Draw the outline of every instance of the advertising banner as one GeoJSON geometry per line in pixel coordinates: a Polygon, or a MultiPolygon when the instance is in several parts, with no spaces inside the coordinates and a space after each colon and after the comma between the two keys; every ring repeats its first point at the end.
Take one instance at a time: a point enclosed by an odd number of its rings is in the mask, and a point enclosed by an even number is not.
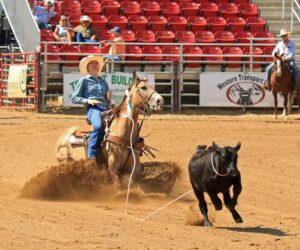
{"type": "MultiPolygon", "coordinates": [[[[118,105],[122,100],[126,90],[131,84],[133,80],[133,76],[132,73],[127,73],[115,72],[117,73],[106,74],[102,74],[101,77],[107,81],[110,90],[112,90],[112,104],[118,105]]],[[[79,73],[71,73],[67,74],[64,74],[63,79],[64,105],[66,107],[80,107],[83,105],[73,104],[71,101],[71,97],[76,87],[76,85],[81,76],[79,73]]],[[[154,74],[136,73],[140,79],[144,79],[144,77],[147,77],[150,84],[155,85],[155,79],[154,74]]]]}
{"type": "MultiPolygon", "coordinates": [[[[258,107],[274,107],[274,102],[273,97],[271,92],[264,89],[263,86],[267,79],[267,73],[261,73],[257,72],[251,73],[232,72],[228,73],[217,72],[211,73],[200,73],[200,106],[209,107],[237,107],[247,105],[245,106],[258,107]]],[[[283,98],[279,96],[278,100],[278,104],[281,108],[283,104],[283,98]]]]}
{"type": "Polygon", "coordinates": [[[26,96],[26,91],[27,75],[28,65],[11,65],[9,68],[8,82],[7,85],[7,96],[10,98],[25,98],[26,96]]]}

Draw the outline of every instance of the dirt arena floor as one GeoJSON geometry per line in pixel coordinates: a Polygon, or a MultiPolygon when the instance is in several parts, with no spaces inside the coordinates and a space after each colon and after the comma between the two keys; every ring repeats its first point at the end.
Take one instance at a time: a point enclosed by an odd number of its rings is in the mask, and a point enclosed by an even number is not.
{"type": "MultiPolygon", "coordinates": [[[[69,126],[84,124],[84,115],[37,114],[24,112],[0,111],[0,249],[281,249],[300,249],[300,116],[292,114],[286,122],[281,120],[273,121],[270,114],[236,114],[220,111],[180,115],[157,114],[147,118],[142,131],[142,135],[152,134],[146,138],[146,144],[161,150],[156,153],[156,161],[174,161],[182,168],[182,176],[175,184],[173,191],[169,196],[157,195],[137,199],[133,197],[129,202],[128,211],[129,215],[125,215],[125,197],[104,198],[99,196],[83,200],[76,199],[56,201],[18,198],[25,183],[38,174],[57,164],[54,154],[54,146],[59,135],[69,126]],[[187,173],[187,166],[197,144],[211,144],[213,140],[222,146],[234,145],[240,140],[242,145],[239,153],[239,167],[242,177],[243,190],[239,199],[237,209],[244,220],[244,224],[235,224],[229,213],[226,209],[216,212],[209,200],[209,215],[214,225],[210,228],[192,225],[199,213],[195,196],[191,193],[144,221],[139,220],[158,208],[191,189],[187,173]]],[[[143,157],[144,162],[154,160],[143,157]]]]}

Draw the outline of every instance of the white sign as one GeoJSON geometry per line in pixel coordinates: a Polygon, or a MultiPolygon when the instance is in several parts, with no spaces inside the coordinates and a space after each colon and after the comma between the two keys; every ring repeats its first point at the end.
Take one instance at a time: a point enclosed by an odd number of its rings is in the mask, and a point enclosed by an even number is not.
{"type": "MultiPolygon", "coordinates": [[[[274,107],[274,100],[271,92],[264,89],[263,86],[267,79],[267,73],[250,73],[234,72],[227,73],[216,72],[212,73],[200,73],[200,106],[211,107],[236,107],[245,105],[255,107],[274,107]]],[[[278,101],[279,106],[283,106],[283,98],[279,96],[278,101]]]]}
{"type": "MultiPolygon", "coordinates": [[[[131,84],[133,80],[133,77],[132,73],[121,73],[117,73],[105,74],[101,74],[102,78],[107,81],[110,90],[112,90],[112,104],[118,105],[122,100],[126,90],[131,84]]],[[[80,107],[83,105],[73,104],[71,101],[71,97],[76,87],[78,81],[82,76],[78,73],[69,73],[63,75],[63,84],[64,102],[64,106],[69,107],[71,106],[76,107],[80,107]]],[[[150,84],[155,85],[155,81],[154,74],[136,73],[140,79],[147,77],[150,84]]]]}
{"type": "Polygon", "coordinates": [[[10,98],[22,98],[26,97],[26,93],[27,75],[28,65],[11,65],[9,68],[8,82],[7,87],[7,96],[10,98]]]}

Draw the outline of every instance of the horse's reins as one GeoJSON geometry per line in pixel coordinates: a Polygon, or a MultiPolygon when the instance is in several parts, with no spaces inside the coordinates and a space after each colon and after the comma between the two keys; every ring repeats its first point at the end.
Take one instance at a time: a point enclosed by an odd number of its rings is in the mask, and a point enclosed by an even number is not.
{"type": "Polygon", "coordinates": [[[211,164],[214,171],[217,175],[223,177],[228,175],[230,173],[222,174],[218,173],[216,169],[215,168],[213,160],[213,151],[211,154],[211,164]]]}

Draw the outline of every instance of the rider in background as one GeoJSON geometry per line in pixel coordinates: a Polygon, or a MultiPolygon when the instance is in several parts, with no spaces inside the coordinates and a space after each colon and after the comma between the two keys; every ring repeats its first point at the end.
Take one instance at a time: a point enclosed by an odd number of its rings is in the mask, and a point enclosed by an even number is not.
{"type": "Polygon", "coordinates": [[[88,158],[92,159],[96,159],[99,151],[99,140],[103,131],[103,123],[101,113],[109,109],[109,104],[111,101],[111,93],[109,90],[108,83],[104,79],[99,76],[101,72],[104,65],[103,58],[99,56],[89,56],[82,59],[79,66],[80,72],[83,77],[78,81],[76,88],[71,98],[71,101],[76,104],[84,104],[87,109],[87,117],[93,126],[93,130],[90,134],[88,145],[88,158]]]}
{"type": "MultiPolygon", "coordinates": [[[[273,51],[272,54],[275,60],[275,54],[277,53],[278,56],[282,56],[283,61],[288,61],[292,70],[293,75],[294,73],[293,83],[292,85],[294,90],[299,80],[299,71],[295,62],[295,42],[290,39],[289,38],[289,33],[285,29],[281,29],[279,36],[283,39],[276,46],[273,51]]],[[[264,85],[265,89],[270,90],[270,88],[269,84],[274,65],[274,63],[272,63],[267,67],[268,79],[268,84],[264,85]]]]}

